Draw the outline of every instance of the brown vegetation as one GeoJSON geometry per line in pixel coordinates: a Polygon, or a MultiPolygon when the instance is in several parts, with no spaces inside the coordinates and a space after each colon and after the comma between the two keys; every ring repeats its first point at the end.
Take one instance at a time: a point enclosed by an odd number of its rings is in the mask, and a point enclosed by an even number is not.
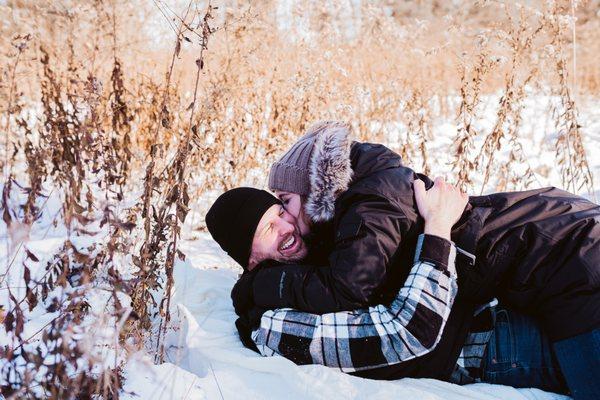
{"type": "Polygon", "coordinates": [[[577,96],[597,95],[600,88],[598,1],[531,1],[522,6],[500,1],[468,1],[458,7],[432,0],[410,5],[339,7],[301,1],[286,14],[276,1],[230,7],[228,2],[190,2],[181,10],[164,1],[123,3],[109,0],[48,2],[13,0],[0,8],[0,16],[6,22],[0,28],[0,126],[4,137],[0,162],[4,172],[2,215],[10,236],[10,250],[0,276],[0,294],[9,300],[0,307],[0,318],[12,344],[1,348],[0,385],[6,398],[119,398],[123,357],[104,368],[89,342],[97,336],[85,329],[91,316],[87,296],[92,289],[105,292],[107,315],[102,323],[114,326],[119,338],[113,349],[119,354],[144,347],[162,363],[165,337],[170,325],[170,296],[176,258],[186,258],[178,249],[178,240],[190,209],[202,215],[212,194],[241,184],[263,186],[268,165],[312,122],[319,119],[343,119],[352,125],[357,139],[386,143],[399,152],[413,168],[429,172],[438,159],[428,148],[434,120],[447,119],[458,126],[452,150],[452,167],[459,184],[473,192],[527,188],[535,178],[522,149],[522,113],[529,90],[555,95],[553,124],[557,133],[556,160],[564,187],[575,192],[594,189],[577,112],[577,96]],[[38,276],[31,276],[30,268],[41,260],[26,247],[27,237],[52,195],[61,198],[62,212],[54,218],[67,226],[67,240],[38,276]],[[477,127],[483,97],[500,93],[495,123],[489,132],[477,127]],[[56,317],[34,335],[23,336],[28,312],[41,305],[56,317]],[[24,291],[14,289],[8,279],[16,259],[22,260],[24,291]],[[104,229],[107,236],[85,249],[73,244],[72,237],[93,236],[104,229]],[[159,37],[150,21],[156,14],[168,33],[159,37]],[[22,191],[26,196],[17,209],[11,206],[12,193],[22,191]],[[508,162],[496,159],[501,150],[508,153],[508,162]],[[45,354],[55,355],[53,363],[44,362],[45,354]],[[516,165],[526,168],[524,173],[516,173],[516,165]],[[474,176],[485,177],[477,186],[474,176]]]}

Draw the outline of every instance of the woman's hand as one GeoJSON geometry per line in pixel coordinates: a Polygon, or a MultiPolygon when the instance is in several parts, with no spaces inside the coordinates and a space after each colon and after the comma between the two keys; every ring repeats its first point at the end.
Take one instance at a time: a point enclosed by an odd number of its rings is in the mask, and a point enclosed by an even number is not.
{"type": "Polygon", "coordinates": [[[434,180],[434,186],[426,190],[423,180],[414,180],[414,188],[416,201],[419,212],[425,220],[425,226],[424,233],[439,236],[450,241],[450,234],[451,228],[460,218],[465,208],[468,201],[468,195],[456,187],[445,182],[443,178],[439,177],[434,180]]]}

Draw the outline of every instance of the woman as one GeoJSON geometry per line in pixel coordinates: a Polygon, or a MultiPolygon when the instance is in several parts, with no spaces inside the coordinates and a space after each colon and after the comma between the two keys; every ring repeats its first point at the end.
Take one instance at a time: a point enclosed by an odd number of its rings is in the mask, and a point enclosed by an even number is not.
{"type": "Polygon", "coordinates": [[[319,315],[288,309],[278,309],[264,312],[259,328],[253,332],[252,339],[262,355],[279,354],[299,364],[321,364],[348,372],[353,372],[384,368],[422,357],[436,347],[440,340],[457,293],[455,260],[456,250],[450,239],[450,228],[458,219],[466,204],[466,195],[438,179],[433,189],[425,193],[423,185],[417,185],[416,196],[419,209],[424,215],[426,221],[424,234],[420,235],[413,265],[407,279],[390,304],[349,311],[341,311],[319,315]]]}
{"type": "MultiPolygon", "coordinates": [[[[447,379],[470,332],[477,307],[496,296],[506,305],[539,321],[552,346],[572,393],[585,399],[586,390],[599,390],[588,382],[598,381],[600,306],[600,206],[553,187],[525,192],[504,193],[472,198],[464,214],[451,233],[456,244],[477,256],[477,263],[466,251],[458,258],[459,292],[440,343],[432,353],[415,361],[416,366],[383,377],[422,376],[447,379]]],[[[420,177],[429,188],[431,180],[403,166],[399,156],[383,146],[350,141],[348,125],[336,122],[325,122],[313,126],[272,168],[269,183],[289,210],[301,220],[304,234],[310,229],[330,232],[328,226],[335,225],[336,237],[332,240],[341,250],[327,258],[329,268],[302,268],[286,267],[259,270],[254,279],[255,299],[258,306],[268,308],[291,307],[310,312],[323,313],[390,302],[406,278],[418,235],[424,229],[414,200],[413,183],[420,177]],[[347,254],[352,254],[352,266],[344,262],[347,254]]],[[[523,369],[515,362],[508,364],[515,370],[523,369]]],[[[327,240],[312,240],[317,244],[327,244],[327,240]]]]}

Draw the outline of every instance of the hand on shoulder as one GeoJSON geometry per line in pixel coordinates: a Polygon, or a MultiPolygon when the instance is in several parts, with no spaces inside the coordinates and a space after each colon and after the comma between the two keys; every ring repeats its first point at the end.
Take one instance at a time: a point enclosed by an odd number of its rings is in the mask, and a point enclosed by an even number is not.
{"type": "Polygon", "coordinates": [[[434,180],[434,185],[428,190],[425,189],[425,183],[421,180],[414,180],[414,188],[416,201],[419,212],[425,221],[425,226],[424,233],[435,235],[450,240],[450,234],[451,228],[460,218],[468,202],[468,195],[455,186],[445,182],[443,178],[439,177],[434,180]]]}

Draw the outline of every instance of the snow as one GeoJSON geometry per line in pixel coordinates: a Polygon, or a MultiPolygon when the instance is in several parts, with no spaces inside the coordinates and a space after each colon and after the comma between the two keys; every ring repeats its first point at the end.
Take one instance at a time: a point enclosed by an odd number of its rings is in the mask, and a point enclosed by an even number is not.
{"type": "MultiPolygon", "coordinates": [[[[236,317],[230,299],[230,292],[241,270],[206,233],[194,230],[202,221],[207,208],[219,193],[212,191],[196,199],[183,231],[180,249],[187,257],[185,261],[177,261],[174,274],[175,286],[172,301],[173,328],[166,338],[166,362],[155,366],[148,354],[141,352],[131,355],[124,369],[125,381],[122,399],[235,399],[240,398],[261,399],[284,398],[288,400],[299,399],[409,398],[428,399],[559,399],[567,397],[531,389],[522,389],[486,384],[460,386],[429,379],[404,379],[396,381],[377,381],[354,377],[322,366],[298,366],[281,357],[264,358],[242,346],[234,325],[236,317]]],[[[43,215],[29,230],[8,234],[5,223],[0,220],[0,276],[7,272],[6,284],[12,286],[15,297],[22,298],[25,292],[22,283],[24,263],[30,268],[32,279],[40,278],[46,264],[67,239],[67,232],[60,220],[60,199],[53,193],[43,208],[43,215]],[[35,263],[25,260],[25,247],[41,260],[35,263]],[[14,240],[18,235],[23,239],[23,244],[14,240]]],[[[522,145],[527,159],[536,175],[534,186],[561,185],[558,169],[554,164],[556,132],[552,132],[552,124],[539,115],[546,115],[551,97],[531,96],[524,105],[522,145]]],[[[459,127],[452,118],[434,120],[431,127],[432,139],[427,144],[432,169],[431,176],[444,175],[452,177],[450,162],[453,156],[448,150],[459,127]]],[[[595,99],[579,99],[582,105],[581,122],[589,162],[594,178],[595,198],[600,199],[600,157],[596,156],[600,148],[600,110],[595,99]]],[[[39,305],[28,314],[24,337],[32,336],[56,316],[39,305]]],[[[479,131],[488,132],[494,121],[498,95],[482,98],[484,116],[475,122],[479,131]]],[[[91,346],[114,343],[117,331],[99,328],[86,331],[91,346]]],[[[93,225],[90,230],[99,232],[94,236],[69,237],[77,248],[82,249],[94,243],[101,243],[107,231],[93,225]]],[[[97,291],[87,294],[92,304],[101,305],[106,293],[97,291]]],[[[23,194],[10,197],[10,208],[16,211],[23,202],[23,194]]],[[[0,305],[10,304],[7,291],[0,288],[0,305]]],[[[105,351],[99,354],[108,362],[115,359],[115,355],[105,351]]],[[[6,335],[0,335],[0,347],[9,343],[6,335]]],[[[421,161],[417,159],[409,163],[417,169],[421,161]]],[[[494,182],[490,182],[484,191],[492,191],[494,182]]],[[[398,132],[407,128],[398,122],[398,132]]],[[[580,193],[593,199],[594,193],[580,193]]],[[[46,193],[52,194],[52,188],[47,188],[46,193]]],[[[475,188],[482,183],[476,179],[475,188]]],[[[98,312],[101,318],[102,306],[98,312]]]]}
{"type": "Polygon", "coordinates": [[[192,373],[186,371],[172,363],[166,363],[159,365],[153,365],[150,359],[145,355],[140,353],[138,357],[134,357],[128,362],[125,372],[127,379],[124,384],[124,388],[125,395],[121,398],[142,399],[197,399],[199,400],[207,398],[205,393],[198,381],[198,377],[192,373]]]}
{"type": "MultiPolygon", "coordinates": [[[[203,232],[181,242],[181,249],[187,256],[186,261],[179,261],[175,268],[175,290],[171,299],[175,329],[167,336],[165,364],[154,365],[147,353],[139,352],[130,357],[124,369],[124,390],[121,400],[232,399],[244,398],[253,399],[365,399],[413,398],[449,400],[456,399],[565,399],[569,397],[544,392],[536,389],[515,389],[510,387],[485,384],[461,386],[430,379],[403,379],[395,381],[376,381],[351,376],[323,366],[298,366],[283,357],[263,357],[243,347],[238,337],[234,322],[236,318],[230,299],[230,291],[242,269],[217,246],[208,233],[203,232]]],[[[42,261],[53,254],[64,239],[63,230],[54,230],[55,236],[45,237],[40,232],[48,231],[45,225],[32,230],[32,238],[27,244],[42,261]]],[[[26,326],[31,332],[42,327],[53,315],[35,310],[28,316],[32,319],[26,326]]],[[[1,256],[5,258],[6,254],[3,248],[1,256]]],[[[104,353],[106,360],[113,359],[104,353]]]]}
{"type": "Polygon", "coordinates": [[[395,381],[378,381],[354,377],[324,366],[298,366],[283,357],[263,357],[243,347],[238,338],[234,323],[236,317],[230,301],[230,291],[241,269],[226,254],[221,251],[207,233],[200,233],[196,239],[182,243],[182,249],[188,256],[186,262],[178,262],[175,271],[176,289],[172,300],[179,319],[179,329],[168,338],[167,363],[157,366],[147,364],[142,368],[128,366],[126,371],[127,381],[126,387],[152,394],[139,397],[127,393],[124,399],[193,399],[197,398],[218,399],[235,399],[239,398],[260,399],[374,399],[407,398],[451,400],[456,399],[565,399],[569,397],[549,393],[536,389],[517,389],[505,386],[482,384],[460,386],[431,379],[413,379],[407,378],[395,381]],[[152,380],[153,375],[160,380],[160,384],[152,380]],[[148,382],[151,386],[143,387],[148,382]]]}

